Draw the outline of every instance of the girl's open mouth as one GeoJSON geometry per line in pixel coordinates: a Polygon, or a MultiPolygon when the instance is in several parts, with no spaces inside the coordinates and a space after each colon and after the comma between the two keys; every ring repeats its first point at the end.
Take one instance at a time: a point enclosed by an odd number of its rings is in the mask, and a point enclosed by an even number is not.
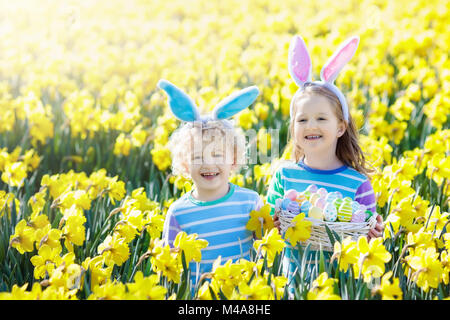
{"type": "Polygon", "coordinates": [[[309,135],[305,136],[305,139],[310,140],[316,140],[321,138],[323,136],[319,135],[309,135]]]}

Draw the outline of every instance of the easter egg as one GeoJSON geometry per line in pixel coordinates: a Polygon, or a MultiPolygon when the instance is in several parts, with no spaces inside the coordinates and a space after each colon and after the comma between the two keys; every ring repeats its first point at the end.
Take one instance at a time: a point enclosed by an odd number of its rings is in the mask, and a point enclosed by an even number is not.
{"type": "Polygon", "coordinates": [[[285,193],[284,197],[289,199],[293,201],[295,201],[297,197],[297,191],[294,189],[290,189],[285,193]]]}
{"type": "Polygon", "coordinates": [[[300,208],[297,202],[295,201],[291,201],[287,207],[286,210],[292,213],[297,215],[298,214],[300,213],[300,208]]]}
{"type": "Polygon", "coordinates": [[[350,197],[347,197],[343,198],[343,201],[351,203],[353,201],[350,197]]]}
{"type": "Polygon", "coordinates": [[[299,193],[297,196],[296,200],[295,200],[300,206],[301,204],[301,203],[307,200],[305,195],[303,193],[299,193]]]}
{"type": "Polygon", "coordinates": [[[314,204],[314,206],[319,207],[321,209],[323,209],[324,208],[326,203],[327,203],[324,198],[319,198],[319,200],[318,198],[314,204]]]}
{"type": "Polygon", "coordinates": [[[340,198],[337,198],[333,200],[332,203],[335,206],[336,210],[339,210],[340,207],[343,202],[344,201],[340,198]]]}
{"type": "Polygon", "coordinates": [[[326,189],[324,188],[320,188],[317,191],[317,195],[318,193],[321,197],[325,198],[326,197],[328,193],[326,189]]]}
{"type": "Polygon", "coordinates": [[[291,201],[290,199],[286,198],[285,197],[282,201],[282,202],[281,206],[282,210],[287,210],[287,207],[291,201]]]}
{"type": "Polygon", "coordinates": [[[338,220],[342,222],[348,222],[351,220],[352,216],[352,210],[351,205],[348,201],[344,201],[340,206],[338,210],[338,220]]]}
{"type": "Polygon", "coordinates": [[[317,191],[318,189],[316,185],[312,184],[308,186],[306,190],[312,193],[318,192],[317,191]]]}
{"type": "Polygon", "coordinates": [[[312,206],[309,211],[308,213],[308,217],[313,218],[319,220],[323,220],[324,217],[323,212],[320,208],[313,206],[312,206]]]}
{"type": "Polygon", "coordinates": [[[336,194],[337,198],[338,198],[342,199],[343,197],[342,193],[338,191],[333,192],[336,194]]]}
{"type": "Polygon", "coordinates": [[[277,198],[275,204],[275,212],[277,212],[277,213],[281,211],[282,207],[282,202],[284,201],[280,198],[277,198]]]}
{"type": "Polygon", "coordinates": [[[316,193],[313,193],[310,198],[309,200],[313,205],[320,197],[320,195],[316,193]]]}
{"type": "Polygon", "coordinates": [[[304,191],[303,193],[307,200],[309,200],[312,193],[309,191],[304,191]]]}
{"type": "Polygon", "coordinates": [[[367,209],[366,205],[362,204],[361,203],[359,209],[365,212],[367,209]]]}
{"type": "Polygon", "coordinates": [[[301,212],[305,213],[305,215],[307,215],[312,205],[311,204],[308,200],[307,200],[302,203],[300,208],[301,212]]]}
{"type": "Polygon", "coordinates": [[[338,198],[335,192],[331,192],[327,194],[325,198],[327,202],[332,203],[333,201],[334,200],[338,198]]]}
{"type": "Polygon", "coordinates": [[[360,205],[357,201],[353,201],[351,202],[352,212],[354,213],[360,209],[360,205]]]}
{"type": "Polygon", "coordinates": [[[358,210],[354,213],[353,214],[351,220],[351,222],[355,222],[360,223],[365,222],[366,218],[366,214],[365,212],[361,210],[358,210]]]}
{"type": "Polygon", "coordinates": [[[324,219],[327,221],[333,222],[337,220],[337,211],[335,207],[332,203],[326,203],[324,209],[323,208],[324,219]]]}

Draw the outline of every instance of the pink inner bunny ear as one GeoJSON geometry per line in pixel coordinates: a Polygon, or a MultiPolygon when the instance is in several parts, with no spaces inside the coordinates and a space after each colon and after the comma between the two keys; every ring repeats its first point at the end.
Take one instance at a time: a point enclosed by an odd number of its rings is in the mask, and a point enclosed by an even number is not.
{"type": "Polygon", "coordinates": [[[289,50],[288,64],[289,72],[291,76],[298,86],[302,86],[306,82],[311,80],[311,74],[312,66],[310,57],[304,41],[300,36],[295,36],[292,40],[290,45],[289,50]]]}
{"type": "Polygon", "coordinates": [[[330,58],[327,62],[323,67],[321,71],[321,80],[326,82],[333,83],[339,73],[342,69],[348,62],[353,56],[358,46],[359,42],[359,37],[352,37],[343,43],[330,58]]]}

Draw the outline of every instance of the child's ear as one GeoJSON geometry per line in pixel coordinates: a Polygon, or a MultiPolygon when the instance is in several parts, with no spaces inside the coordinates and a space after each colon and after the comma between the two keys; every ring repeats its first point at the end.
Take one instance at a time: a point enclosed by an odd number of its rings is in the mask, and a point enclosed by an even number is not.
{"type": "Polygon", "coordinates": [[[340,137],[344,134],[347,128],[347,126],[345,122],[344,121],[340,121],[338,125],[337,136],[340,137]]]}
{"type": "Polygon", "coordinates": [[[188,173],[190,172],[189,170],[189,166],[187,161],[183,161],[181,164],[182,168],[183,166],[184,172],[188,173]]]}

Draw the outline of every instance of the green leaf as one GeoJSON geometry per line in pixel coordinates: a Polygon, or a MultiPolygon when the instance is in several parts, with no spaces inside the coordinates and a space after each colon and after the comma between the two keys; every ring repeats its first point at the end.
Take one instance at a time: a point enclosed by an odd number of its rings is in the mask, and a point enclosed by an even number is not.
{"type": "Polygon", "coordinates": [[[323,273],[325,270],[325,260],[323,250],[320,250],[320,254],[319,267],[319,274],[323,273]]]}
{"type": "Polygon", "coordinates": [[[328,236],[330,240],[331,245],[334,247],[334,244],[336,241],[335,237],[334,237],[332,232],[330,228],[325,224],[325,228],[328,236]]]}

